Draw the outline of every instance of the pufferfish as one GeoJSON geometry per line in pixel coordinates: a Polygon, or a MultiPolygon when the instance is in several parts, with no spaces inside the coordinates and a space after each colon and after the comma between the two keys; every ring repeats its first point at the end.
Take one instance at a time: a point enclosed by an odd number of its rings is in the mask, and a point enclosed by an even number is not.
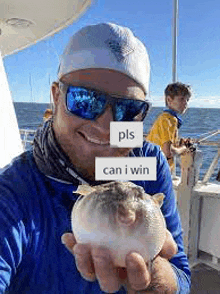
{"type": "Polygon", "coordinates": [[[125,259],[127,254],[131,252],[137,252],[144,258],[145,262],[151,262],[158,254],[162,248],[166,238],[166,223],[160,208],[163,202],[164,194],[159,193],[152,196],[145,193],[143,188],[130,182],[111,182],[109,183],[91,187],[87,185],[81,185],[75,193],[81,194],[73,206],[71,217],[72,230],[76,239],[77,243],[90,244],[94,246],[103,246],[109,249],[115,266],[125,267],[125,259]]]}

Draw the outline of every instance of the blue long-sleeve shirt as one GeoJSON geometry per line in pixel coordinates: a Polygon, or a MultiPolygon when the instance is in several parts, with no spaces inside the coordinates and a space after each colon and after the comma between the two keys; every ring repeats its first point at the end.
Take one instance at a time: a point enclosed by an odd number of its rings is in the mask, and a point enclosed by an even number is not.
{"type": "MultiPolygon", "coordinates": [[[[61,242],[61,237],[63,233],[71,231],[70,214],[77,195],[72,193],[78,187],[46,176],[40,172],[35,163],[32,151],[28,151],[17,158],[8,166],[0,176],[0,293],[51,294],[62,294],[85,293],[92,294],[105,293],[100,288],[98,282],[88,282],[81,277],[76,267],[74,258],[61,242]]],[[[134,149],[132,156],[157,156],[157,181],[135,181],[135,183],[143,187],[148,194],[163,192],[165,196],[162,211],[166,220],[167,227],[172,234],[178,246],[178,252],[170,261],[176,274],[179,289],[178,293],[187,294],[190,290],[190,273],[187,258],[183,251],[183,245],[180,219],[177,211],[175,197],[173,193],[171,178],[167,162],[159,148],[153,144],[145,142],[142,149],[134,149]]],[[[126,293],[123,288],[116,293],[126,293]]]]}

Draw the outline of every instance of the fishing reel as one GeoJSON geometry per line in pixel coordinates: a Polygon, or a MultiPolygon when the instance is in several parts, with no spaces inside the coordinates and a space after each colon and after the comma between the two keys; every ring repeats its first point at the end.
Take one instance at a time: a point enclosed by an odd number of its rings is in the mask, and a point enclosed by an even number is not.
{"type": "Polygon", "coordinates": [[[185,138],[187,139],[181,138],[179,142],[179,146],[186,146],[188,150],[192,152],[196,151],[197,147],[197,144],[190,138],[185,138]]]}

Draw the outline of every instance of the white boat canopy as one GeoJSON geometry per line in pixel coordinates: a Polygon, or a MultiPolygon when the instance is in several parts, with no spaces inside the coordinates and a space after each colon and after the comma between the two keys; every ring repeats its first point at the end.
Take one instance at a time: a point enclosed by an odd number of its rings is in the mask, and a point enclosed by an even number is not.
{"type": "Polygon", "coordinates": [[[21,140],[16,116],[3,63],[3,57],[12,54],[29,46],[45,38],[54,34],[72,23],[90,6],[92,0],[0,0],[0,114],[0,170],[12,160],[16,156],[23,152],[23,148],[21,140]]]}
{"type": "Polygon", "coordinates": [[[91,4],[91,0],[14,0],[0,0],[0,50],[3,57],[25,48],[48,36],[50,36],[69,25],[83,13],[91,4]]]}

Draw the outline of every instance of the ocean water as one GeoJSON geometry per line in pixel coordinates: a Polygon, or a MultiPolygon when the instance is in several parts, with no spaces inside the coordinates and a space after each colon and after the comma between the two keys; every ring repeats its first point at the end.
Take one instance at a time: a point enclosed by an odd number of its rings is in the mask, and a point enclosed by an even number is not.
{"type": "MultiPolygon", "coordinates": [[[[182,116],[183,120],[183,124],[180,129],[179,132],[180,137],[184,137],[199,138],[203,137],[210,132],[215,130],[220,129],[220,109],[191,108],[182,116]]],[[[28,103],[20,102],[15,102],[14,104],[20,130],[21,129],[31,129],[36,130],[43,121],[43,115],[45,110],[49,108],[49,104],[28,103]]],[[[206,171],[217,153],[217,146],[198,146],[199,150],[203,151],[203,161],[200,172],[200,180],[204,177],[206,171]]],[[[153,107],[146,118],[144,122],[144,131],[146,134],[156,118],[163,109],[162,107],[153,107]]],[[[215,169],[210,181],[220,183],[215,180],[220,167],[220,161],[215,169]]],[[[220,142],[220,134],[209,139],[209,140],[216,141],[220,142]]],[[[177,174],[181,173],[180,172],[179,166],[177,164],[177,174]]]]}

